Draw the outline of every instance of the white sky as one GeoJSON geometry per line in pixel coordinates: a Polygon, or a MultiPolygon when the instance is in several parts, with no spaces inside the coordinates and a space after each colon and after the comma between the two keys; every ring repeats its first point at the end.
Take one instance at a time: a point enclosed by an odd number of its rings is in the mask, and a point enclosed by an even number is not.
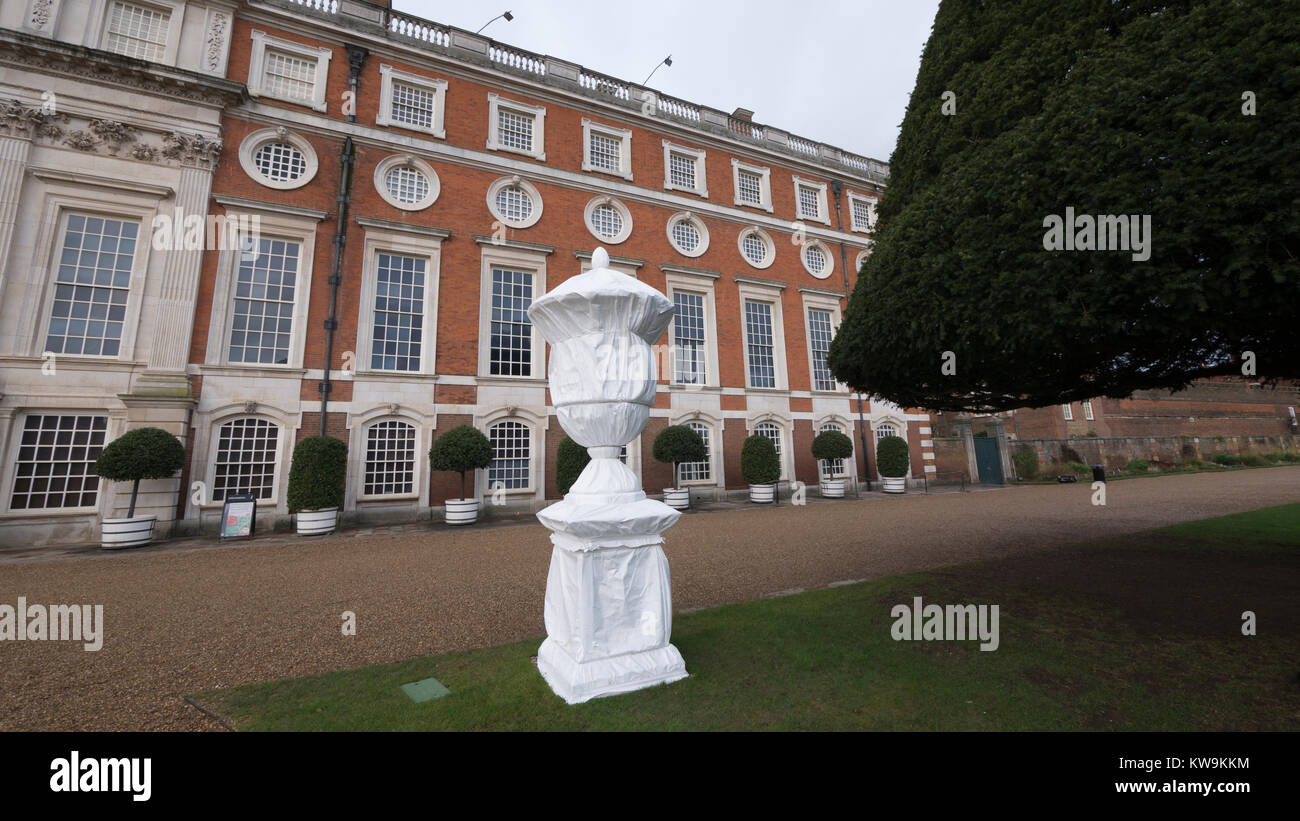
{"type": "Polygon", "coordinates": [[[626,81],[641,83],[659,61],[671,53],[674,65],[660,67],[648,86],[673,96],[729,112],[740,106],[755,111],[755,121],[886,162],[890,158],[939,0],[798,0],[792,4],[765,0],[605,0],[394,0],[395,10],[473,31],[508,8],[514,15],[513,21],[497,20],[482,33],[500,42],[570,61],[626,81]]]}

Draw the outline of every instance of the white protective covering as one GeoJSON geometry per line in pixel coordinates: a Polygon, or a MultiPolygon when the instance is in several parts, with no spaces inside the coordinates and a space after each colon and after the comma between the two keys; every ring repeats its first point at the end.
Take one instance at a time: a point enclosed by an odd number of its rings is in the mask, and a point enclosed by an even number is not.
{"type": "Polygon", "coordinates": [[[670,642],[672,609],[670,576],[661,534],[676,522],[681,513],[644,494],[637,477],[618,459],[619,449],[637,436],[645,426],[654,397],[657,371],[651,347],[668,328],[674,306],[663,294],[629,276],[608,269],[608,253],[600,247],[593,253],[592,270],[566,281],[534,302],[529,311],[531,320],[551,346],[550,389],[559,422],[571,438],[587,448],[592,459],[562,501],[539,512],[538,518],[552,533],[553,549],[543,613],[548,636],[537,653],[539,670],[553,690],[571,704],[686,678],[683,658],[670,642]]]}

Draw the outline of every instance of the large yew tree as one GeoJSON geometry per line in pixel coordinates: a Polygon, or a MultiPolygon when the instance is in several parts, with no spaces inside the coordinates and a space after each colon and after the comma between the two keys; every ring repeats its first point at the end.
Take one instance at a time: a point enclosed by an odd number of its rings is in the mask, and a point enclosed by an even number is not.
{"type": "Polygon", "coordinates": [[[1300,5],[1295,2],[1111,2],[1107,0],[1029,0],[1017,3],[944,1],[939,9],[892,160],[889,186],[882,199],[874,249],[864,265],[828,361],[837,379],[902,405],[945,410],[1007,409],[1184,386],[1197,377],[1241,372],[1252,362],[1258,377],[1300,377],[1300,5]],[[1150,259],[1135,262],[1132,252],[1045,250],[1045,218],[1066,214],[1151,216],[1150,259]]]}

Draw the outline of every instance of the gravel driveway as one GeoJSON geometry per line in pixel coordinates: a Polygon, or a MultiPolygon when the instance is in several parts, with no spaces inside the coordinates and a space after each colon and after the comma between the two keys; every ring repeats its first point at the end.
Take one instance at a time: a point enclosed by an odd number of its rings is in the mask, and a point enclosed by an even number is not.
{"type": "MultiPolygon", "coordinates": [[[[74,642],[0,642],[0,730],[203,730],[220,728],[182,700],[187,693],[543,636],[542,603],[551,545],[539,524],[451,531],[444,528],[390,535],[344,536],[157,552],[23,560],[0,564],[0,602],[104,604],[105,637],[101,651],[87,652],[74,642]],[[356,612],[358,635],[345,638],[340,628],[343,611],[356,612]]],[[[1300,466],[1113,482],[1104,508],[1091,506],[1089,484],[1020,487],[993,492],[848,500],[797,507],[760,508],[688,514],[667,535],[677,611],[758,598],[766,594],[1056,548],[1079,541],[1300,500],[1300,466]]]]}

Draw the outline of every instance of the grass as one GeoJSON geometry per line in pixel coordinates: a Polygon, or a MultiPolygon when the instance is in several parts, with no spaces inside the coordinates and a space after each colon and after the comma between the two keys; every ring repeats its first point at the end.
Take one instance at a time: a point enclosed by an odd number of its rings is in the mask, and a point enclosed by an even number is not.
{"type": "Polygon", "coordinates": [[[961,566],[694,612],[675,618],[673,640],[687,660],[688,680],[569,708],[549,691],[532,662],[539,640],[197,694],[193,699],[240,730],[1223,730],[1300,729],[1300,550],[1300,503],[1177,526],[1046,554],[961,566]],[[982,653],[977,642],[893,641],[890,609],[915,597],[938,604],[999,604],[1000,649],[982,653]],[[415,705],[398,688],[434,676],[452,691],[444,698],[415,705]],[[1249,608],[1259,614],[1259,636],[1241,635],[1242,613],[1249,608]]]}

